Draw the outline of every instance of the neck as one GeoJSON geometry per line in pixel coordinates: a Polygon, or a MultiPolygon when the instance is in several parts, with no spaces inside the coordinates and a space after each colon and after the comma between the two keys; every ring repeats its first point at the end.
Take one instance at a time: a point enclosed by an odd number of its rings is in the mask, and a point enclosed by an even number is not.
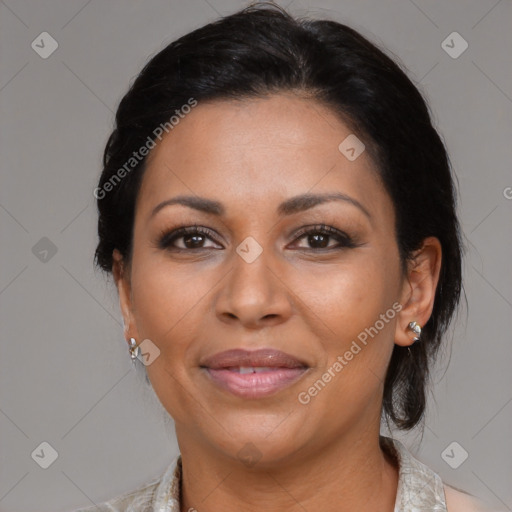
{"type": "Polygon", "coordinates": [[[258,468],[258,464],[251,468],[245,467],[240,461],[221,456],[204,446],[197,450],[197,439],[193,450],[185,449],[192,444],[184,442],[177,426],[183,464],[182,485],[182,512],[193,510],[208,512],[222,510],[226,512],[245,510],[250,512],[264,510],[271,512],[287,510],[294,511],[315,510],[345,512],[356,510],[390,512],[394,510],[398,480],[398,469],[393,461],[379,446],[379,431],[374,429],[353,435],[342,435],[333,443],[321,450],[315,449],[308,451],[306,447],[298,451],[294,459],[287,462],[258,468]]]}

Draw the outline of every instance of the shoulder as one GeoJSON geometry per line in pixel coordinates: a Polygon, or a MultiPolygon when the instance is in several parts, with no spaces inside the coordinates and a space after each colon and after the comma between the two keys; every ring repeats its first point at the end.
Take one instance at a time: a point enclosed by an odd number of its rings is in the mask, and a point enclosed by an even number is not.
{"type": "Polygon", "coordinates": [[[108,501],[85,508],[80,508],[72,512],[149,512],[153,510],[153,504],[156,491],[160,481],[154,481],[127,493],[118,496],[108,501]]]}
{"type": "Polygon", "coordinates": [[[399,479],[395,507],[395,511],[424,510],[434,510],[445,512],[505,512],[505,508],[494,508],[480,499],[462,490],[449,485],[443,481],[437,473],[414,457],[401,441],[381,436],[381,446],[387,453],[394,454],[398,460],[399,474],[399,479]]]}
{"type": "Polygon", "coordinates": [[[444,489],[445,493],[447,512],[500,512],[500,509],[491,507],[483,501],[476,497],[463,491],[450,486],[444,483],[444,489]]]}
{"type": "Polygon", "coordinates": [[[74,510],[71,512],[152,512],[155,510],[162,510],[169,505],[172,512],[179,511],[179,486],[181,474],[181,458],[179,455],[159,477],[127,493],[118,496],[108,501],[87,507],[74,510]]]}

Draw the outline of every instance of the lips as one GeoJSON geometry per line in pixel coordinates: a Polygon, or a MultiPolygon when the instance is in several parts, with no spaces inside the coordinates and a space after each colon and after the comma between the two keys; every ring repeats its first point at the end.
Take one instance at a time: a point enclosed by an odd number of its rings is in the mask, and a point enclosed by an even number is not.
{"type": "Polygon", "coordinates": [[[293,384],[305,374],[308,368],[306,363],[286,353],[272,349],[262,349],[254,351],[249,351],[241,349],[235,349],[216,354],[203,360],[200,365],[207,373],[212,383],[233,394],[243,398],[260,398],[271,395],[293,384]]]}
{"type": "Polygon", "coordinates": [[[240,349],[235,349],[222,352],[205,359],[200,365],[206,367],[213,369],[249,367],[282,368],[293,368],[306,367],[307,364],[290,355],[280,351],[272,349],[260,349],[255,351],[251,351],[240,349]]]}

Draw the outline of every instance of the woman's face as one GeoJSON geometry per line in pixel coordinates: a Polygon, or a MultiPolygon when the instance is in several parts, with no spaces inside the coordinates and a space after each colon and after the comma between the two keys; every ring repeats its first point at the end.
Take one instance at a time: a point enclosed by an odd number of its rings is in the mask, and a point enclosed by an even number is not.
{"type": "Polygon", "coordinates": [[[352,131],[329,110],[316,102],[286,93],[249,101],[200,103],[152,150],[138,197],[131,264],[120,281],[120,297],[129,335],[146,344],[150,364],[146,368],[154,390],[175,422],[181,450],[186,442],[230,456],[271,463],[317,452],[343,435],[355,440],[370,430],[378,433],[384,377],[400,322],[398,312],[407,285],[403,279],[394,228],[394,209],[368,154],[350,139],[339,147],[352,131]],[[172,235],[176,228],[196,226],[200,232],[172,235]],[[296,199],[304,195],[338,195],[339,199],[296,199]],[[188,206],[171,200],[187,195],[188,206]]]}

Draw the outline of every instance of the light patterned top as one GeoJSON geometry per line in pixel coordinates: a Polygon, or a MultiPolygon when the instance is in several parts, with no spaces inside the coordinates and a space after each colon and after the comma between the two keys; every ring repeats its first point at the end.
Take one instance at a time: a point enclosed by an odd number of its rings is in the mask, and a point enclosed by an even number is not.
{"type": "MultiPolygon", "coordinates": [[[[381,445],[398,463],[399,473],[397,493],[395,503],[394,512],[447,512],[445,487],[439,475],[418,460],[414,458],[403,444],[397,440],[381,436],[381,445]]],[[[180,512],[181,467],[181,456],[178,456],[161,476],[155,480],[134,491],[119,496],[111,500],[91,507],[79,509],[72,512],[180,512]]],[[[469,497],[463,497],[460,503],[464,505],[460,510],[468,511],[473,510],[477,511],[491,510],[486,508],[480,508],[484,502],[474,501],[469,497]]],[[[463,496],[459,491],[451,490],[458,495],[463,496]]]]}

